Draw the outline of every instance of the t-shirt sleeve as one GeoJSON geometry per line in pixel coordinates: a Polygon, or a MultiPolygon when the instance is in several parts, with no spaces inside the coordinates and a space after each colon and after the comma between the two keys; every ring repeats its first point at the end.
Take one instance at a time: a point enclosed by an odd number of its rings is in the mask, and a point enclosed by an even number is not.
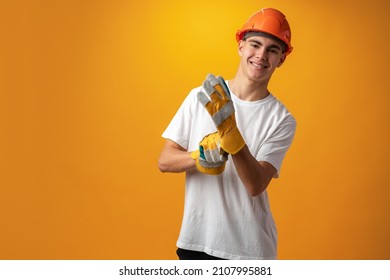
{"type": "Polygon", "coordinates": [[[274,177],[278,178],[280,174],[281,165],[286,153],[290,146],[293,140],[295,134],[296,126],[296,122],[294,118],[290,115],[289,117],[279,124],[268,138],[264,142],[260,149],[259,153],[256,157],[258,161],[265,161],[270,163],[276,168],[277,172],[274,177]]]}
{"type": "Polygon", "coordinates": [[[190,94],[186,97],[166,129],[162,135],[163,138],[171,140],[178,144],[185,149],[188,150],[189,143],[189,139],[191,128],[191,121],[193,112],[192,111],[193,95],[191,91],[190,94]]]}

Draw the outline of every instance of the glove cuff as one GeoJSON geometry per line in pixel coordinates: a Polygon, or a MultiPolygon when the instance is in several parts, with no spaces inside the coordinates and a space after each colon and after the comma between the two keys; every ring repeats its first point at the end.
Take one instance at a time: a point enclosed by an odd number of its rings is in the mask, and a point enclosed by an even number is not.
{"type": "Polygon", "coordinates": [[[238,128],[235,128],[228,132],[230,133],[224,135],[220,140],[220,143],[223,150],[230,154],[235,154],[239,152],[245,145],[246,144],[238,128]]]}
{"type": "Polygon", "coordinates": [[[206,167],[202,165],[201,164],[199,160],[198,158],[196,161],[196,166],[199,172],[210,175],[218,175],[222,173],[224,171],[225,167],[225,161],[222,165],[211,167],[206,167]]]}

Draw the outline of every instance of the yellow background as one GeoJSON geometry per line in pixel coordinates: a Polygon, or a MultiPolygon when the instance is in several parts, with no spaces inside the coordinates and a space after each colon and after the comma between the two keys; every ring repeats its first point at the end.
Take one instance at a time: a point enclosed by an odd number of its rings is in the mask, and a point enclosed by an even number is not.
{"type": "Polygon", "coordinates": [[[161,134],[191,88],[198,86],[209,72],[229,78],[234,77],[238,61],[235,32],[252,13],[263,7],[271,6],[283,10],[291,25],[294,50],[281,68],[276,71],[270,86],[271,91],[291,110],[298,122],[296,138],[284,162],[280,179],[272,182],[268,192],[279,233],[279,259],[390,259],[390,176],[389,119],[390,115],[389,58],[389,2],[385,0],[362,1],[348,0],[309,1],[305,0],[277,1],[180,1],[176,0],[158,1],[76,1],[60,0],[10,1],[0,0],[0,259],[176,259],[175,244],[180,227],[183,203],[184,174],[163,174],[158,171],[157,162],[163,143],[161,134]]]}

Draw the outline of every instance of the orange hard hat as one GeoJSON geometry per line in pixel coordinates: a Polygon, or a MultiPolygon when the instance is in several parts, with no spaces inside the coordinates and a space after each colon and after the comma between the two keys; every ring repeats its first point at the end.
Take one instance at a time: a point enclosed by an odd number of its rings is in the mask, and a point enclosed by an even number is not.
{"type": "Polygon", "coordinates": [[[259,11],[253,14],[246,22],[242,28],[238,30],[236,34],[236,38],[237,42],[243,39],[246,32],[252,31],[264,33],[271,35],[277,38],[285,43],[287,47],[286,50],[286,56],[291,52],[293,48],[291,45],[291,32],[289,24],[284,14],[277,10],[272,8],[264,8],[259,11]]]}

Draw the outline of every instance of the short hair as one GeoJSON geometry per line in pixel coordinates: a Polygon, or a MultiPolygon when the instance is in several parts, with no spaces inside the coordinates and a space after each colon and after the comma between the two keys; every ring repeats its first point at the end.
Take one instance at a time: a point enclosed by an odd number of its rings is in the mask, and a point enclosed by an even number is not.
{"type": "Polygon", "coordinates": [[[256,31],[249,31],[244,34],[243,38],[244,42],[247,38],[254,36],[260,36],[272,39],[276,41],[281,47],[282,48],[282,52],[285,53],[288,48],[287,44],[280,39],[270,34],[264,32],[256,31]]]}

